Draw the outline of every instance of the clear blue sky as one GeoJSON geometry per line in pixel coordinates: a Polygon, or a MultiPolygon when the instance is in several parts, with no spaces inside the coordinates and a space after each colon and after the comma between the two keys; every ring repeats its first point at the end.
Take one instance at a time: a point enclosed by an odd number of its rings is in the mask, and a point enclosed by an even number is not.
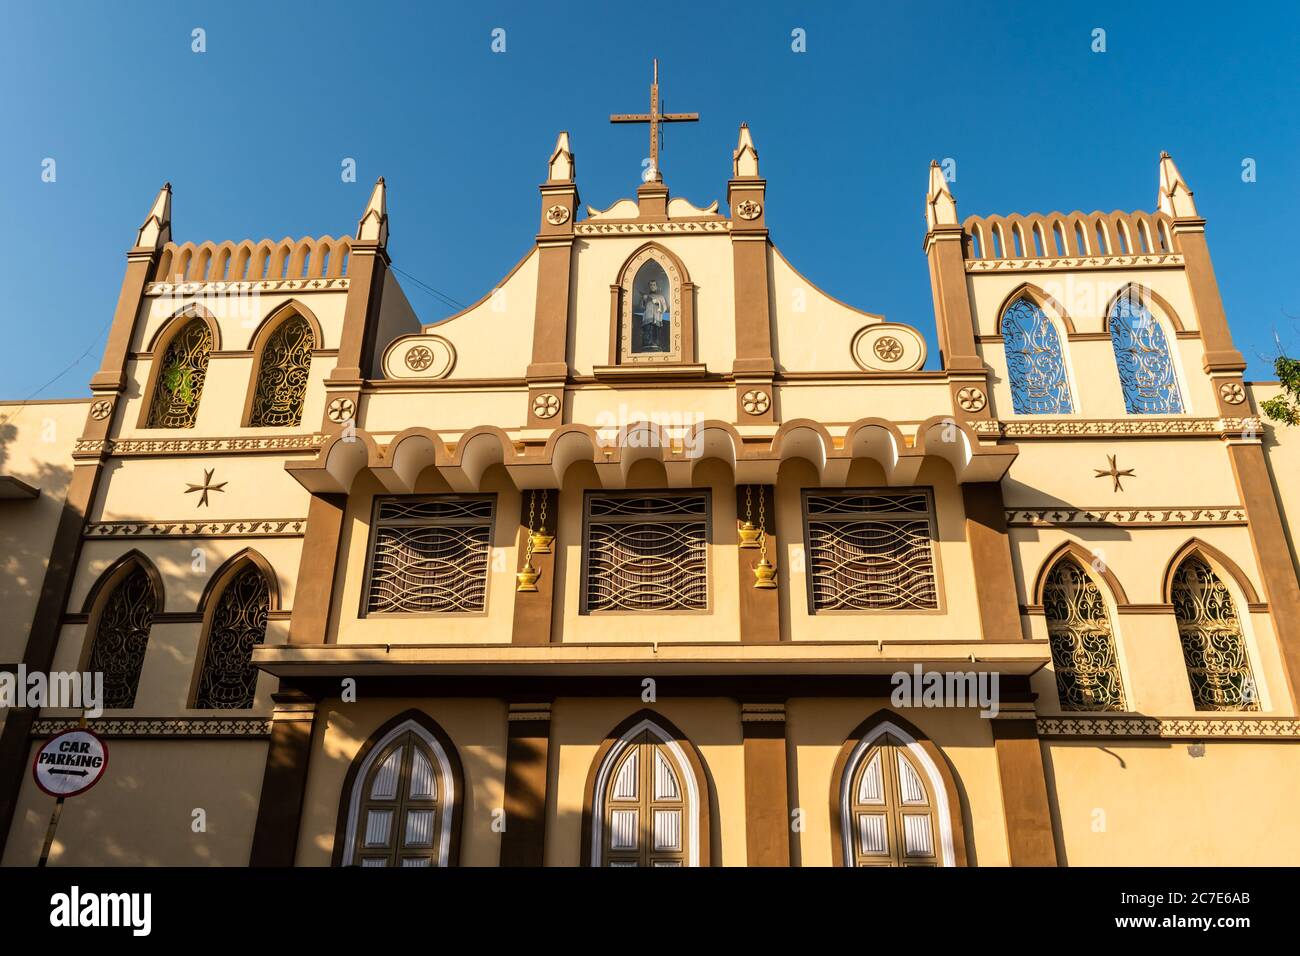
{"type": "MultiPolygon", "coordinates": [[[[644,110],[651,56],[659,56],[666,103],[675,111],[700,111],[702,123],[668,128],[663,170],[672,192],[700,204],[723,200],[738,123],[751,123],[768,183],[768,219],[776,244],[807,277],[846,302],[919,327],[933,342],[933,314],[922,240],[922,202],[930,158],[956,158],[959,213],[1153,209],[1159,150],[1170,149],[1197,195],[1232,327],[1254,378],[1271,378],[1275,330],[1292,352],[1300,345],[1300,268],[1297,264],[1300,26],[1296,3],[992,4],[664,3],[227,4],[50,2],[8,5],[0,15],[0,243],[1,398],[81,395],[98,362],[121,280],[125,252],[162,181],[174,184],[173,231],[178,241],[338,234],[353,230],[375,177],[388,181],[394,264],[463,303],[487,292],[530,244],[538,218],[537,186],[558,129],[571,131],[583,202],[602,208],[635,189],[645,148],[644,127],[609,126],[608,113],[644,110]],[[1240,165],[1247,156],[1257,163],[1257,182],[1243,183],[1240,165]],[[357,183],[340,181],[344,157],[357,160],[357,183]],[[806,30],[807,53],[791,52],[791,30],[806,30]],[[56,159],[57,182],[41,182],[42,160],[56,159]],[[1092,30],[1106,29],[1106,53],[1092,53],[1092,30]],[[206,53],[190,51],[195,27],[206,30],[206,53]],[[493,29],[506,30],[506,53],[491,52],[493,29]]],[[[409,298],[426,322],[449,315],[448,307],[405,280],[409,298]]]]}

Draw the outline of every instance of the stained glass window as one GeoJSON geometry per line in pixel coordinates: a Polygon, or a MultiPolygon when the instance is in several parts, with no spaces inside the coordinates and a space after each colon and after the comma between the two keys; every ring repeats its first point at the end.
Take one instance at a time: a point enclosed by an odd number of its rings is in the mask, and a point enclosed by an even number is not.
{"type": "Polygon", "coordinates": [[[1026,297],[1020,297],[1004,314],[1001,325],[1015,414],[1067,414],[1072,412],[1071,396],[1058,333],[1054,325],[1037,305],[1026,297]]]}
{"type": "Polygon", "coordinates": [[[156,606],[156,597],[152,582],[147,572],[137,565],[120,580],[106,600],[97,619],[96,631],[88,663],[90,673],[103,673],[105,708],[131,708],[134,704],[156,606]]]}
{"type": "Polygon", "coordinates": [[[195,699],[195,708],[217,708],[246,709],[253,706],[259,670],[251,662],[252,649],[264,641],[269,609],[269,586],[260,568],[250,566],[239,572],[223,591],[211,621],[195,699]]]}
{"type": "Polygon", "coordinates": [[[1110,316],[1111,337],[1127,410],[1131,414],[1181,414],[1184,409],[1175,369],[1163,328],[1136,293],[1126,293],[1117,299],[1110,316]]]}
{"type": "Polygon", "coordinates": [[[1045,583],[1043,597],[1051,650],[1061,706],[1064,710],[1124,710],[1125,706],[1117,653],[1105,600],[1100,589],[1088,573],[1073,558],[1063,558],[1054,566],[1045,583]]]}
{"type": "Polygon", "coordinates": [[[146,427],[169,428],[189,428],[194,426],[207,369],[212,343],[212,331],[202,319],[196,318],[186,324],[171,340],[163,353],[154,394],[146,427]]]}
{"type": "Polygon", "coordinates": [[[1195,705],[1198,710],[1259,710],[1258,697],[1238,616],[1230,592],[1210,566],[1200,557],[1194,555],[1185,559],[1174,574],[1171,590],[1183,652],[1195,705]]]}
{"type": "Polygon", "coordinates": [[[310,370],[312,350],[315,346],[314,335],[308,322],[302,316],[294,315],[281,323],[267,339],[262,352],[249,423],[251,427],[297,426],[301,423],[304,396],[310,370]]]}

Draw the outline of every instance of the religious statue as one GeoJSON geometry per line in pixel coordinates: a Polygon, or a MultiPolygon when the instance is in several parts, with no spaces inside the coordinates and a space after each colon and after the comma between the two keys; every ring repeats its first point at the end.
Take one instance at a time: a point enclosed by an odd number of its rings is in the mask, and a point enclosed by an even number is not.
{"type": "Polygon", "coordinates": [[[667,299],[659,290],[658,280],[651,278],[648,284],[648,289],[640,294],[639,312],[635,313],[640,320],[640,352],[668,352],[668,331],[671,325],[671,318],[667,299]]]}

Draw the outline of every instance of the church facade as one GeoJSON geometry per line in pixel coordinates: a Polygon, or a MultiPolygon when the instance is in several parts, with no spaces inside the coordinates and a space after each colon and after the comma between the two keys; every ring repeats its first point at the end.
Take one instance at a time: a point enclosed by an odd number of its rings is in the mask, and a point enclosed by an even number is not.
{"type": "MultiPolygon", "coordinates": [[[[808,281],[772,242],[754,138],[741,126],[723,209],[672,196],[654,165],[634,196],[602,210],[581,206],[568,134],[548,158],[532,246],[485,298],[446,320],[422,326],[390,268],[386,184],[377,182],[353,236],[238,242],[174,241],[171,188],[161,190],[131,248],[108,342],[88,399],[0,404],[1,669],[103,674],[104,712],[85,719],[111,751],[104,781],[64,807],[51,864],[712,866],[1226,864],[1293,863],[1300,841],[1291,795],[1300,787],[1300,594],[1293,551],[1298,440],[1256,413],[1272,387],[1244,382],[1192,192],[1169,156],[1161,157],[1154,211],[959,217],[941,167],[930,168],[922,252],[929,264],[939,356],[916,329],[836,301],[808,281]]],[[[4,866],[36,863],[53,803],[30,779],[34,749],[83,718],[74,708],[0,710],[0,837],[4,866]]]]}

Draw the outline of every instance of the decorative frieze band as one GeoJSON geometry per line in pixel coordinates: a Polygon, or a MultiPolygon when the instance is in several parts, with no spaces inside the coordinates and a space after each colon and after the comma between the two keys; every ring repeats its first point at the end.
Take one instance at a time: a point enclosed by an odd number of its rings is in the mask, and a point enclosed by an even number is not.
{"type": "Polygon", "coordinates": [[[1045,271],[1071,269],[1153,268],[1166,267],[1181,267],[1184,263],[1182,254],[1170,254],[1157,255],[1134,255],[1009,259],[968,260],[965,267],[968,273],[1045,271]]]}
{"type": "Polygon", "coordinates": [[[322,446],[326,437],[323,433],[259,437],[242,437],[139,439],[77,440],[73,454],[107,454],[120,457],[139,456],[184,455],[200,453],[265,453],[303,451],[314,452],[322,446]]]}
{"type": "Polygon", "coordinates": [[[185,297],[204,294],[234,294],[270,293],[286,291],[320,291],[347,290],[350,280],[346,277],[327,278],[271,279],[266,280],[229,282],[230,281],[173,283],[158,282],[145,284],[144,295],[153,297],[173,295],[185,297]]]}
{"type": "Polygon", "coordinates": [[[1039,737],[1183,738],[1241,738],[1300,739],[1300,718],[1223,717],[1215,718],[1171,718],[1086,716],[1039,718],[1037,722],[1039,737]]]}
{"type": "Polygon", "coordinates": [[[1248,523],[1244,509],[1236,506],[1219,507],[1136,509],[1011,509],[1006,510],[1007,525],[1015,527],[1129,525],[1154,526],[1172,526],[1242,525],[1248,523]]]}
{"type": "Polygon", "coordinates": [[[90,522],[85,526],[84,537],[88,539],[141,538],[270,537],[300,537],[305,533],[306,518],[290,519],[239,519],[216,521],[196,521],[180,519],[172,521],[144,521],[90,522]]]}
{"type": "Polygon", "coordinates": [[[705,234],[730,232],[732,223],[728,220],[707,220],[709,221],[621,222],[583,222],[576,224],[574,228],[577,235],[592,236],[612,236],[658,234],[705,234]]]}
{"type": "MultiPolygon", "coordinates": [[[[183,717],[165,717],[161,718],[108,718],[88,721],[87,728],[100,736],[120,738],[259,738],[270,736],[271,722],[269,718],[183,717]]],[[[81,722],[76,718],[40,718],[33,723],[31,736],[39,738],[49,737],[66,730],[79,728],[81,722]]]]}
{"type": "Polygon", "coordinates": [[[1002,437],[1018,439],[1050,438],[1175,437],[1224,437],[1259,436],[1263,428],[1259,417],[1229,418],[1152,418],[1135,416],[1131,418],[1100,420],[1071,419],[1023,420],[1004,421],[990,420],[966,422],[981,437],[1002,437]]]}

